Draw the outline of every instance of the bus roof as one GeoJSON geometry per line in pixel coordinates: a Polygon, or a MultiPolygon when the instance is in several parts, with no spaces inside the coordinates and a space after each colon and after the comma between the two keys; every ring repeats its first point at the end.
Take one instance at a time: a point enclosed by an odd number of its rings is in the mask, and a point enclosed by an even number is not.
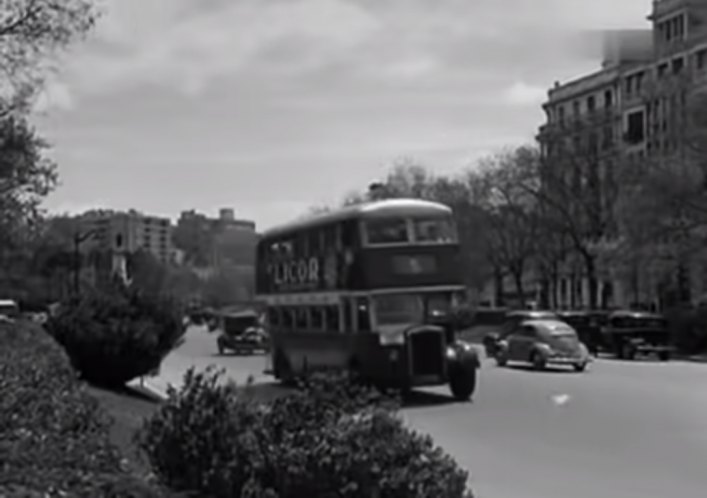
{"type": "Polygon", "coordinates": [[[264,239],[282,236],[294,232],[314,228],[332,223],[353,219],[366,219],[395,216],[437,215],[444,214],[452,214],[452,209],[440,203],[417,199],[388,199],[386,200],[367,202],[346,207],[329,212],[307,217],[278,226],[264,232],[262,238],[264,239]]]}

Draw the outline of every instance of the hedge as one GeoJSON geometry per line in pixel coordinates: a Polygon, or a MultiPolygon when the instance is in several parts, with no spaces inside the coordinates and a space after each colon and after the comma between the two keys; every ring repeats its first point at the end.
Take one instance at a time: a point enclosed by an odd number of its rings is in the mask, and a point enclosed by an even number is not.
{"type": "Polygon", "coordinates": [[[81,297],[61,304],[57,312],[46,324],[48,330],[65,349],[74,367],[81,375],[83,379],[95,385],[111,387],[119,387],[134,379],[148,374],[157,369],[166,355],[181,343],[186,330],[181,307],[169,299],[148,295],[117,283],[111,286],[84,292],[81,297]]]}
{"type": "Polygon", "coordinates": [[[168,495],[155,486],[130,474],[124,467],[125,460],[109,439],[110,420],[93,397],[89,395],[78,379],[61,347],[38,325],[27,322],[17,322],[13,324],[0,324],[0,464],[0,496],[11,498],[47,498],[65,496],[80,498],[154,498],[168,495]]]}
{"type": "Polygon", "coordinates": [[[146,421],[137,438],[158,477],[173,490],[192,493],[200,498],[336,498],[469,498],[473,495],[467,488],[467,473],[427,437],[409,430],[396,413],[396,400],[358,385],[350,379],[329,374],[316,375],[295,392],[266,403],[255,399],[247,390],[220,381],[220,373],[209,370],[199,373],[189,370],[180,391],[170,390],[169,399],[155,416],[146,421]]]}

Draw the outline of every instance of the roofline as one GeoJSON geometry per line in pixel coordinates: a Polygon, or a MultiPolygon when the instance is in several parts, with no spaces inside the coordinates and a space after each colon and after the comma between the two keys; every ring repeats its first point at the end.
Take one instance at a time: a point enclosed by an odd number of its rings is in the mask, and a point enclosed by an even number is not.
{"type": "Polygon", "coordinates": [[[432,212],[452,214],[452,210],[449,206],[436,202],[411,198],[396,198],[376,201],[372,201],[345,207],[329,212],[310,216],[277,226],[262,232],[261,240],[284,235],[296,231],[315,228],[324,225],[355,219],[362,219],[373,217],[381,211],[394,213],[399,210],[403,212],[407,211],[411,208],[418,208],[432,212]]]}

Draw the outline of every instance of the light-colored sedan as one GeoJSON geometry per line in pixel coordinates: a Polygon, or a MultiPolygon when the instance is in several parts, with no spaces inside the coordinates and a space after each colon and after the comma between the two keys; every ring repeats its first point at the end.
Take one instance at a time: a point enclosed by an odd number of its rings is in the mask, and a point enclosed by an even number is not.
{"type": "Polygon", "coordinates": [[[498,365],[503,366],[510,362],[528,363],[538,370],[542,370],[549,366],[565,365],[573,367],[575,371],[583,372],[592,360],[587,348],[579,339],[577,332],[567,323],[557,320],[527,320],[522,322],[504,339],[499,342],[495,357],[498,365]]]}

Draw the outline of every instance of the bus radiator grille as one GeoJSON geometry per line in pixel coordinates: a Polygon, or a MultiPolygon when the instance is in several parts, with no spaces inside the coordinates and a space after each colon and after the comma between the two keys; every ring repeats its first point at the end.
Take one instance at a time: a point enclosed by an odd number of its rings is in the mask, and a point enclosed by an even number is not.
{"type": "Polygon", "coordinates": [[[409,336],[409,343],[411,350],[411,370],[413,376],[439,375],[444,372],[443,335],[438,332],[429,331],[415,333],[409,336]]]}

